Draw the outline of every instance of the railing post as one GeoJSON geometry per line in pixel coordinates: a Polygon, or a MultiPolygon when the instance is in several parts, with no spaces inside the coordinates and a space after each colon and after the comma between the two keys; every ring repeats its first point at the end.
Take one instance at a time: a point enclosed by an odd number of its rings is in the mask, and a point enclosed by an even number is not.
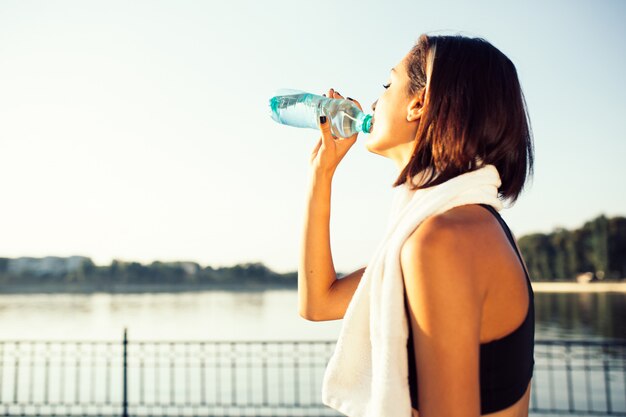
{"type": "Polygon", "coordinates": [[[123,395],[122,402],[122,417],[128,417],[128,412],[127,389],[127,346],[128,342],[127,337],[127,329],[125,326],[123,336],[123,388],[122,397],[123,395]]]}

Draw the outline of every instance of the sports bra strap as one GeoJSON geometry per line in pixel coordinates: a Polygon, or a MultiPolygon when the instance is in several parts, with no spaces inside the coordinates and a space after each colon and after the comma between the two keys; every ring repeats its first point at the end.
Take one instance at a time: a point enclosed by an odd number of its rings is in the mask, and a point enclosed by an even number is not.
{"type": "Polygon", "coordinates": [[[498,211],[488,204],[480,203],[479,205],[485,208],[492,213],[493,213],[496,218],[502,227],[507,237],[514,249],[521,263],[526,275],[527,279],[528,285],[531,286],[530,277],[528,271],[518,248],[512,233],[506,223],[502,218],[498,211]]]}

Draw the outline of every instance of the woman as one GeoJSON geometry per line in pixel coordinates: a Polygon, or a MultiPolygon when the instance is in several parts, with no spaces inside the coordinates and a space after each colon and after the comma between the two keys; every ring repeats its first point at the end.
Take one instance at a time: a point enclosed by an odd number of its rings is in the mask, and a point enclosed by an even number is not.
{"type": "MultiPolygon", "coordinates": [[[[515,240],[497,211],[485,204],[465,204],[427,218],[412,233],[403,245],[400,259],[405,289],[406,312],[409,319],[409,385],[413,416],[527,416],[534,357],[534,297],[527,270],[515,240]]],[[[373,126],[365,145],[369,151],[392,159],[400,173],[393,186],[405,185],[417,173],[428,168],[437,173],[421,184],[419,188],[434,186],[485,164],[496,166],[501,181],[497,197],[515,203],[533,169],[533,143],[525,103],[515,68],[507,57],[483,39],[457,36],[433,36],[421,35],[415,45],[391,71],[384,93],[372,104],[373,126]]],[[[329,226],[331,183],[336,168],[356,140],[357,135],[341,140],[334,140],[327,121],[320,119],[321,137],[310,157],[310,183],[298,276],[299,314],[307,320],[321,321],[342,319],[364,272],[364,267],[337,280],[330,248],[329,226]]],[[[328,97],[343,98],[337,91],[329,89],[328,97]]]]}

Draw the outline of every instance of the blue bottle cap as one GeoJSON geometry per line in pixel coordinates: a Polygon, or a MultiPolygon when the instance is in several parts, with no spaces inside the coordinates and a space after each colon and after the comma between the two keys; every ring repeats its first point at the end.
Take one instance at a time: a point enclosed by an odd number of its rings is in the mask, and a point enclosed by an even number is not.
{"type": "Polygon", "coordinates": [[[372,115],[367,114],[363,120],[362,126],[361,128],[362,132],[366,133],[370,133],[371,129],[371,123],[372,115]]]}

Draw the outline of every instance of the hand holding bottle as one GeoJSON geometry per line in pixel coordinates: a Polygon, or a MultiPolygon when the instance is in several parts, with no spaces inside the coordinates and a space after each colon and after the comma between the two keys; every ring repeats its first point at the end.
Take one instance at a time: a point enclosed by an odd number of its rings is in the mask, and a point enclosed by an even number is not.
{"type": "MultiPolygon", "coordinates": [[[[325,116],[321,117],[326,119],[325,123],[318,122],[321,133],[321,136],[315,148],[311,154],[310,161],[310,167],[315,175],[321,174],[331,176],[335,173],[336,168],[348,151],[356,141],[358,133],[356,133],[350,137],[345,139],[337,139],[331,134],[330,120],[325,116]]],[[[343,99],[342,95],[332,89],[328,89],[328,97],[331,98],[343,99]]],[[[361,106],[356,100],[350,99],[358,108],[362,110],[361,106]]]]}
{"type": "Polygon", "coordinates": [[[351,100],[344,99],[340,96],[336,97],[326,97],[299,90],[281,88],[275,91],[268,103],[270,116],[274,121],[286,125],[301,128],[319,129],[319,116],[324,115],[330,119],[331,131],[334,137],[349,138],[358,132],[369,133],[371,129],[373,116],[365,113],[351,100]]]}

